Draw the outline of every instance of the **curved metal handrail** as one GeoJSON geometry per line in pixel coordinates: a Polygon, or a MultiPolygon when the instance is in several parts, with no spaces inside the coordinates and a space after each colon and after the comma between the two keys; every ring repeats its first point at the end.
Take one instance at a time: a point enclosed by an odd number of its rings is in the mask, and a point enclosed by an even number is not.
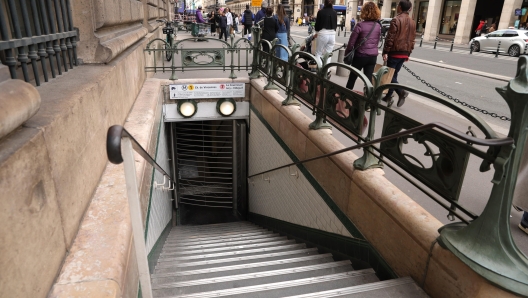
{"type": "Polygon", "coordinates": [[[108,129],[107,136],[106,149],[108,158],[111,163],[116,164],[120,164],[124,161],[121,152],[121,139],[125,137],[129,138],[131,141],[133,149],[158,171],[164,175],[168,177],[168,179],[174,183],[174,179],[160,166],[156,162],[140,144],[133,137],[123,126],[119,125],[113,125],[108,129]]]}

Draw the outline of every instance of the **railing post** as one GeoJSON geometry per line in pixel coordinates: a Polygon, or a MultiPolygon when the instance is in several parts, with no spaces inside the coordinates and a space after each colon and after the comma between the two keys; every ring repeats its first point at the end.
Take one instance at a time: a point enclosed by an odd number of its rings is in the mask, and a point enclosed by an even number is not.
{"type": "Polygon", "coordinates": [[[258,59],[259,57],[258,50],[260,38],[260,29],[258,25],[257,24],[252,28],[253,46],[253,53],[252,70],[250,74],[250,79],[256,79],[259,77],[258,64],[258,59]]]}
{"type": "Polygon", "coordinates": [[[136,174],[135,161],[133,149],[131,141],[127,136],[122,139],[122,152],[124,167],[127,193],[131,223],[132,225],[133,237],[138,265],[139,277],[141,288],[142,297],[147,298],[152,298],[152,289],[147,256],[147,252],[144,237],[142,213],[139,199],[138,186],[136,174]]]}
{"type": "Polygon", "coordinates": [[[327,53],[323,55],[322,60],[321,67],[317,69],[318,78],[316,81],[316,86],[320,86],[319,95],[319,100],[317,104],[317,109],[314,104],[316,118],[313,122],[309,124],[309,128],[314,130],[323,129],[332,129],[332,126],[326,122],[325,115],[321,111],[324,107],[324,100],[325,102],[324,93],[325,95],[323,80],[319,78],[327,78],[327,73],[324,73],[325,69],[325,65],[327,64],[328,58],[332,56],[332,53],[327,53]]]}
{"type": "Polygon", "coordinates": [[[434,45],[434,49],[436,49],[438,40],[438,35],[435,39],[434,45]]]}
{"type": "MultiPolygon", "coordinates": [[[[355,168],[359,170],[365,170],[373,168],[383,168],[383,162],[372,154],[372,146],[368,146],[363,149],[364,154],[353,163],[355,168]]],[[[366,142],[375,139],[375,124],[377,115],[379,111],[372,109],[369,120],[367,137],[365,139],[366,142]]],[[[373,74],[374,83],[373,90],[376,90],[381,84],[381,80],[384,74],[386,74],[389,70],[387,66],[382,66],[377,72],[373,74]]],[[[382,94],[381,94],[377,98],[374,92],[369,99],[380,103],[382,94]]],[[[364,105],[366,103],[364,101],[360,104],[364,105]]],[[[363,95],[367,98],[367,93],[363,95]]]]}
{"type": "Polygon", "coordinates": [[[498,58],[499,51],[500,49],[501,42],[499,39],[497,49],[495,56],[495,58],[498,58]]]}
{"type": "Polygon", "coordinates": [[[422,33],[421,37],[419,47],[422,47],[423,39],[424,35],[422,33]]]}
{"type": "MultiPolygon", "coordinates": [[[[496,88],[497,92],[504,98],[510,108],[512,117],[508,137],[514,138],[514,144],[491,149],[497,150],[493,154],[497,156],[493,164],[495,171],[492,183],[494,183],[489,199],[484,210],[479,217],[466,226],[456,223],[446,225],[440,229],[439,244],[450,251],[476,272],[488,280],[506,289],[521,295],[528,293],[528,259],[518,248],[512,238],[510,227],[510,217],[511,207],[519,170],[528,137],[528,94],[527,90],[528,80],[528,57],[522,55],[518,60],[517,76],[505,87],[496,88]]],[[[481,167],[489,167],[489,163],[484,162],[481,167]]]]}

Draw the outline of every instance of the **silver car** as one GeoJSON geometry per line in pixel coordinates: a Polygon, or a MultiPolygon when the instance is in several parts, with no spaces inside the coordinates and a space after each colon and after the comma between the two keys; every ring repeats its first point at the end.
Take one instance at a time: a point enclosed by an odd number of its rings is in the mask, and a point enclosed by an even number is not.
{"type": "Polygon", "coordinates": [[[510,56],[517,57],[524,51],[525,46],[528,41],[528,30],[505,29],[495,31],[486,35],[473,38],[470,42],[470,47],[473,47],[474,52],[482,51],[497,52],[498,45],[500,40],[499,53],[506,53],[510,56]]]}

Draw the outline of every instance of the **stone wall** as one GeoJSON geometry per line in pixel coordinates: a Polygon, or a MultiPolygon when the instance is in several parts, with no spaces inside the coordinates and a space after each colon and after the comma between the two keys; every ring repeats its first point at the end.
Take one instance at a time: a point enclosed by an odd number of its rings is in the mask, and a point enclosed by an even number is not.
{"type": "Polygon", "coordinates": [[[0,217],[5,224],[0,234],[0,297],[12,297],[14,292],[19,297],[46,297],[74,240],[107,161],[105,149],[106,131],[112,124],[123,124],[147,76],[144,70],[146,59],[154,59],[143,52],[147,42],[159,36],[162,30],[157,30],[129,48],[107,65],[85,65],[75,68],[38,88],[41,98],[41,106],[36,115],[19,128],[0,140],[0,217]]]}
{"type": "MultiPolygon", "coordinates": [[[[304,165],[335,203],[346,215],[395,272],[399,277],[411,276],[432,297],[516,297],[492,285],[468,267],[450,252],[441,248],[438,244],[434,244],[428,268],[426,264],[431,246],[439,235],[437,231],[442,225],[439,221],[386,179],[381,169],[361,171],[355,169],[352,162],[358,157],[350,151],[308,163],[304,165]]],[[[307,128],[312,121],[295,106],[282,106],[283,97],[276,91],[268,91],[262,90],[266,83],[261,79],[252,81],[251,98],[252,107],[260,113],[265,121],[284,142],[299,160],[311,158],[345,148],[326,130],[311,130],[307,128]]],[[[273,200],[273,198],[261,198],[261,200],[273,200]]],[[[275,192],[273,196],[282,196],[275,192]]],[[[278,212],[275,217],[281,217],[278,212]]]]}

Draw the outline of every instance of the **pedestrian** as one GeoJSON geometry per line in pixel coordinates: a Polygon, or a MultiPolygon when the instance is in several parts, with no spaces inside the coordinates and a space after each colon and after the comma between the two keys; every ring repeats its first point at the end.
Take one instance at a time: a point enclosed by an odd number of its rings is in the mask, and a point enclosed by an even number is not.
{"type": "MultiPolygon", "coordinates": [[[[415,22],[410,18],[409,13],[412,7],[412,3],[408,0],[400,0],[397,9],[397,16],[391,20],[390,26],[385,40],[385,44],[383,50],[383,60],[387,62],[387,66],[394,69],[394,73],[391,83],[398,83],[397,76],[404,62],[408,60],[414,48],[415,41],[416,27],[415,22]]],[[[399,89],[389,89],[388,94],[382,99],[387,101],[387,106],[391,106],[393,102],[392,99],[392,95],[395,90],[399,97],[397,105],[399,108],[404,104],[405,99],[408,95],[407,91],[399,89]]]]}
{"type": "Polygon", "coordinates": [[[253,24],[254,16],[250,9],[250,5],[246,5],[246,9],[243,13],[242,19],[242,23],[244,26],[244,30],[243,35],[249,39],[251,38],[251,29],[253,24]]]}
{"type": "Polygon", "coordinates": [[[341,31],[344,31],[345,21],[344,17],[341,17],[340,26],[341,31]]]}
{"type": "Polygon", "coordinates": [[[483,29],[486,22],[484,18],[482,18],[480,22],[475,31],[476,35],[479,36],[480,36],[482,32],[482,28],[483,29]]]}
{"type": "MultiPolygon", "coordinates": [[[[335,38],[337,26],[337,14],[333,7],[333,0],[325,0],[323,9],[318,11],[315,25],[315,29],[316,33],[314,38],[317,38],[316,45],[315,56],[317,60],[321,59],[321,56],[327,53],[331,53],[335,44],[335,38]]],[[[330,57],[326,63],[330,63],[331,59],[330,57]]]]}
{"type": "Polygon", "coordinates": [[[230,8],[226,7],[224,11],[227,21],[227,32],[230,36],[233,32],[232,33],[233,24],[233,18],[231,13],[230,8]]]}
{"type": "Polygon", "coordinates": [[[239,27],[240,23],[239,16],[235,14],[234,15],[234,26],[235,32],[236,34],[240,34],[239,27]]]}
{"type": "MultiPolygon", "coordinates": [[[[373,72],[376,64],[378,53],[378,43],[381,33],[381,26],[378,21],[381,15],[380,10],[374,2],[367,2],[362,7],[361,14],[361,18],[364,21],[357,24],[351,34],[349,39],[345,54],[346,55],[355,49],[352,66],[358,70],[362,70],[366,77],[371,81],[373,72]]],[[[350,73],[346,86],[349,89],[353,89],[357,76],[355,73],[351,72],[350,73]]]]}
{"type": "Polygon", "coordinates": [[[355,18],[352,18],[350,22],[351,29],[349,30],[352,31],[353,31],[355,27],[356,23],[355,18]]]}
{"type": "Polygon", "coordinates": [[[205,23],[207,22],[203,19],[202,10],[202,6],[198,6],[198,8],[196,12],[196,23],[205,23]]]}
{"type": "Polygon", "coordinates": [[[208,19],[210,24],[210,28],[212,36],[215,36],[216,30],[215,13],[214,11],[211,11],[211,13],[209,13],[208,19]]]}
{"type": "Polygon", "coordinates": [[[216,32],[218,34],[220,34],[220,29],[219,22],[220,24],[221,11],[223,10],[219,9],[216,12],[215,16],[216,32]]]}
{"type": "Polygon", "coordinates": [[[298,26],[302,26],[302,19],[299,17],[297,20],[298,26]]]}
{"type": "MultiPolygon", "coordinates": [[[[277,37],[279,40],[279,44],[283,45],[288,47],[288,37],[290,29],[290,23],[287,15],[282,4],[278,4],[277,9],[277,15],[276,15],[278,22],[279,28],[277,33],[277,37]]],[[[286,50],[281,48],[277,48],[277,56],[284,61],[288,61],[288,54],[286,50]]]]}
{"type": "Polygon", "coordinates": [[[306,18],[303,18],[302,21],[302,26],[306,26],[306,18]]]}
{"type": "MultiPolygon", "coordinates": [[[[270,42],[274,40],[277,36],[277,33],[279,29],[278,20],[274,17],[273,16],[273,10],[271,7],[267,7],[266,10],[266,14],[264,18],[262,20],[262,36],[261,34],[262,39],[266,40],[270,42]]],[[[263,51],[268,52],[270,50],[267,44],[263,42],[263,51]]]]}
{"type": "Polygon", "coordinates": [[[489,33],[491,33],[495,31],[496,31],[496,25],[497,24],[493,23],[490,28],[489,31],[489,33]]]}
{"type": "Polygon", "coordinates": [[[256,14],[254,19],[254,23],[256,24],[263,19],[266,15],[268,5],[266,1],[262,1],[261,6],[261,10],[259,10],[256,14]]]}
{"type": "Polygon", "coordinates": [[[222,11],[221,14],[219,22],[220,31],[219,38],[220,40],[224,36],[226,42],[227,40],[227,18],[224,11],[222,11]]]}

